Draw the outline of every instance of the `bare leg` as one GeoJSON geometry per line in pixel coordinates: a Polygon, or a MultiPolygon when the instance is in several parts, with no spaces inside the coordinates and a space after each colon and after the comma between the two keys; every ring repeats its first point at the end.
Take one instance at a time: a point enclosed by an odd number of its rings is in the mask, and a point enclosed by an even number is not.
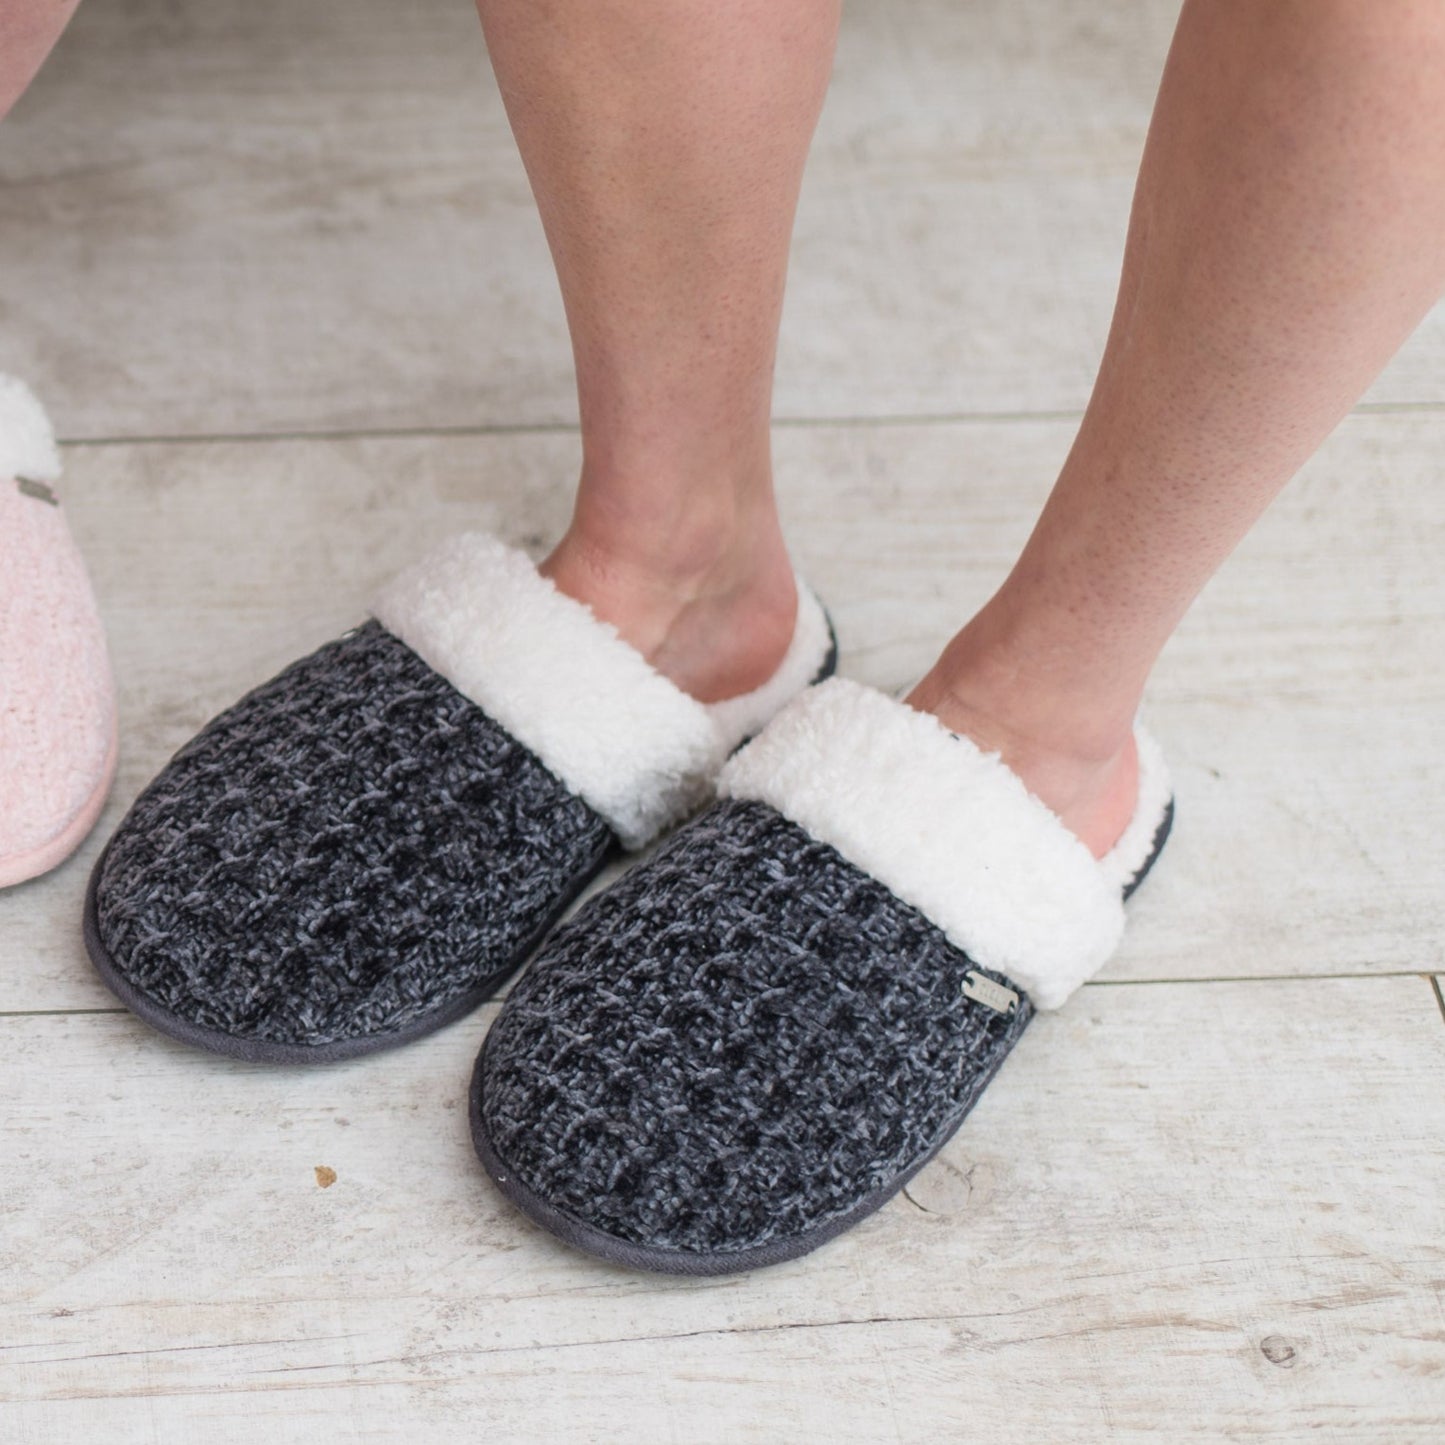
{"type": "Polygon", "coordinates": [[[1000,591],[952,642],[909,700],[1003,756],[1098,855],[1112,845],[1131,813],[1138,776],[1129,726],[1157,654],[1197,593],[1279,490],[1340,419],[1439,296],[1445,275],[1445,7],[1411,0],[1187,0],[1162,82],[1139,179],[1115,317],[1096,387],[1075,444],[1028,545],[1000,591]]]}
{"type": "Polygon", "coordinates": [[[572,526],[544,568],[562,590],[583,599],[684,688],[707,701],[746,691],[771,675],[791,637],[797,599],[773,501],[769,430],[773,365],[790,234],[802,169],[831,66],[839,0],[659,0],[477,0],[488,45],[556,263],[574,346],[585,459],[572,526]]]}
{"type": "Polygon", "coordinates": [[[0,6],[0,120],[7,114],[26,89],[66,25],[78,4],[78,0],[5,0],[0,6]]]}

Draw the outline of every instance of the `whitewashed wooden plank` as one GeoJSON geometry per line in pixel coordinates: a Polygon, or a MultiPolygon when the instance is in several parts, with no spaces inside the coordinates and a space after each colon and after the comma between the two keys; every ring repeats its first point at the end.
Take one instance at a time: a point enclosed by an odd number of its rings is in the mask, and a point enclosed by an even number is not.
{"type": "Polygon", "coordinates": [[[472,1159],[464,1122],[465,1075],[485,1017],[383,1059],[314,1072],[252,1069],[187,1051],[120,1017],[0,1020],[5,1090],[0,1395],[25,1440],[172,1440],[204,1427],[209,1438],[300,1440],[321,1422],[336,1440],[415,1440],[466,1421],[504,1439],[914,1439],[922,1434],[987,1441],[1343,1439],[1424,1443],[1445,1409],[1445,1347],[1439,1317],[1441,1140],[1445,1135],[1445,1033],[1427,981],[1421,978],[1090,987],[1065,1013],[1036,1022],[962,1133],[900,1201],[807,1261],[720,1283],[654,1279],[589,1262],[527,1226],[494,1196],[472,1159]],[[316,1165],[335,1170],[335,1184],[318,1188],[316,1165]]]}
{"type": "MultiPolygon", "coordinates": [[[[1445,719],[1445,574],[1445,511],[1435,473],[1445,442],[1445,417],[1372,416],[1351,419],[1212,585],[1164,656],[1149,711],[1177,773],[1181,821],[1166,862],[1135,903],[1133,925],[1109,978],[1152,978],[1419,970],[1441,961],[1434,921],[1445,915],[1445,839],[1439,828],[1438,738],[1445,719]]],[[[71,448],[68,496],[106,607],[121,682],[124,741],[120,784],[101,829],[74,862],[49,879],[0,895],[0,1010],[109,1006],[83,959],[77,923],[86,874],[103,840],[139,788],[215,712],[289,661],[356,622],[378,582],[439,537],[484,524],[539,552],[564,527],[578,452],[573,436],[504,436],[71,448]]],[[[782,428],[777,442],[784,503],[800,564],[826,598],[840,630],[846,672],[892,688],[923,672],[948,635],[1003,577],[1071,437],[1067,422],[925,426],[782,428]]]]}
{"type": "Polygon", "coordinates": [[[250,6],[122,0],[84,8],[6,127],[0,170],[7,198],[0,262],[7,284],[0,324],[0,363],[31,377],[67,435],[235,433],[316,427],[508,422],[571,414],[571,379],[561,308],[534,208],[487,62],[475,13],[468,4],[304,3],[264,0],[250,6]]]}
{"type": "MultiPolygon", "coordinates": [[[[6,202],[0,237],[0,366],[31,376],[70,437],[248,433],[345,427],[429,427],[570,420],[575,412],[562,313],[538,224],[469,6],[448,1],[328,3],[116,0],[87,7],[5,129],[0,166],[6,202]]],[[[1137,0],[1104,8],[1085,0],[922,0],[847,6],[835,81],[819,131],[800,209],[779,376],[780,415],[841,417],[1056,410],[1083,406],[1107,328],[1134,173],[1178,0],[1137,0]]],[[[1445,312],[1434,316],[1372,394],[1379,400],[1442,402],[1445,312]]]]}
{"type": "Polygon", "coordinates": [[[471,1359],[472,1374],[406,1385],[301,1385],[287,1390],[239,1386],[216,1394],[43,1401],[8,1407],[26,1445],[62,1445],[97,1436],[117,1445],[166,1445],[196,1437],[222,1445],[310,1445],[319,1438],[348,1445],[409,1445],[432,1434],[483,1430],[490,1438],[579,1445],[645,1440],[680,1445],[773,1445],[779,1441],[836,1441],[854,1445],[899,1445],[920,1438],[1016,1445],[1026,1429],[1056,1445],[1172,1440],[1293,1444],[1309,1438],[1363,1445],[1435,1445],[1440,1419],[1432,1400],[1357,1406],[1344,1395],[1356,1382],[1344,1378],[1331,1402],[1315,1409],[1292,1374],[1300,1367],[1279,1338],[1271,1346],[1286,1363],[1275,1368],[1250,1343],[1239,1348],[1241,1388],[1235,1399],[1211,1398],[1201,1420],[1194,1397],[1168,1389],[1178,1356],[1165,1350],[1151,1367],[1157,1383],[1129,1399],[1155,1340],[1136,1336],[1118,1351],[1137,1351],[1103,1391],[1071,1385],[1075,1368],[1090,1372],[1110,1363],[1089,1338],[1068,1337],[1031,1348],[1024,1359],[1009,1348],[965,1364],[976,1344],[966,1322],[922,1322],[776,1330],[485,1356],[471,1359]]]}

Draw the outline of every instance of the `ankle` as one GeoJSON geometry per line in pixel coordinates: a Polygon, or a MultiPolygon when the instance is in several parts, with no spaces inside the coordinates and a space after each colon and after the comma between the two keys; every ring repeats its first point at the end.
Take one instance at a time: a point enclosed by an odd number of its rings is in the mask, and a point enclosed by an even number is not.
{"type": "Polygon", "coordinates": [[[996,752],[1038,797],[1100,858],[1118,841],[1132,817],[1137,801],[1139,765],[1132,724],[1139,697],[1127,687],[1081,689],[1062,684],[1033,660],[997,647],[982,646],[972,624],[961,633],[907,698],[910,706],[934,714],[949,729],[972,740],[987,752],[996,752]]]}
{"type": "Polygon", "coordinates": [[[771,678],[791,644],[798,610],[795,580],[775,512],[718,518],[716,508],[709,525],[699,526],[691,516],[676,526],[660,526],[651,518],[645,527],[600,526],[580,505],[571,528],[539,568],[561,591],[585,603],[666,676],[703,703],[717,701],[753,690],[771,678]]]}

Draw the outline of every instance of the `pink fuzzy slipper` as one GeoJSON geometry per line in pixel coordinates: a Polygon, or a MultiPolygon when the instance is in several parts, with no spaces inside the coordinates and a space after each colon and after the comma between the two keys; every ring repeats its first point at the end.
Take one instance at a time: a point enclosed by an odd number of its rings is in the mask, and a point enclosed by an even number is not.
{"type": "Polygon", "coordinates": [[[54,438],[43,409],[23,383],[0,372],[0,888],[19,883],[54,868],[75,850],[97,821],[113,779],[117,755],[115,699],[103,630],[89,580],[52,484],[61,472],[54,438]]]}

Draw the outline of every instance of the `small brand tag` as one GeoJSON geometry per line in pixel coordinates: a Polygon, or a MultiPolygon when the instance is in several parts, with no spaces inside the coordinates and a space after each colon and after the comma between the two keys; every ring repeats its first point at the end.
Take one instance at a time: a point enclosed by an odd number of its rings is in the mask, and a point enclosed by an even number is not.
{"type": "Polygon", "coordinates": [[[16,483],[21,494],[47,503],[53,506],[59,506],[59,500],[52,488],[42,482],[22,477],[16,477],[16,483]]]}
{"type": "Polygon", "coordinates": [[[1012,1014],[1018,1003],[1018,996],[1015,991],[971,970],[965,977],[961,992],[965,996],[1001,1014],[1012,1014]]]}

